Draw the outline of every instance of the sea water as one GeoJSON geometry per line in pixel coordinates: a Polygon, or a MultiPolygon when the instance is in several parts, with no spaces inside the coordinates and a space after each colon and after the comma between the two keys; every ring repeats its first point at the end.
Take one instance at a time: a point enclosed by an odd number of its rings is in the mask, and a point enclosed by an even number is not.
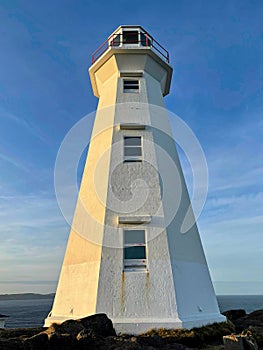
{"type": "Polygon", "coordinates": [[[263,295],[220,295],[222,296],[217,296],[219,307],[221,312],[222,312],[233,309],[244,309],[247,313],[251,313],[251,312],[256,310],[263,309],[263,295]]]}
{"type": "MultiPolygon", "coordinates": [[[[4,314],[9,316],[6,322],[6,328],[35,327],[43,326],[44,320],[50,311],[53,303],[53,299],[34,299],[30,300],[0,300],[0,314],[4,314]]],[[[238,296],[230,295],[222,295],[217,297],[218,301],[221,312],[223,312],[232,309],[244,309],[248,313],[259,309],[263,309],[263,296],[255,295],[250,296],[248,295],[243,296],[239,295],[238,296]]]]}
{"type": "Polygon", "coordinates": [[[9,316],[6,321],[5,328],[24,328],[44,326],[43,325],[44,320],[51,309],[53,301],[53,299],[31,299],[27,300],[0,300],[0,314],[3,314],[9,316]]]}

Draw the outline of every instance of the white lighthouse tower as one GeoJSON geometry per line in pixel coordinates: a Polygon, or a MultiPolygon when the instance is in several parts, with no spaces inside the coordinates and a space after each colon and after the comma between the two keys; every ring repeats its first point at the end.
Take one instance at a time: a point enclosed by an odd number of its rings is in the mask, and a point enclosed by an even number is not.
{"type": "Polygon", "coordinates": [[[226,320],[220,313],[197,228],[195,222],[183,235],[181,231],[182,223],[191,205],[174,142],[172,136],[163,97],[169,93],[172,72],[167,51],[159,44],[140,26],[129,26],[119,27],[95,53],[89,70],[93,91],[99,101],[90,144],[67,248],[52,309],[45,321],[45,325],[70,319],[75,319],[102,312],[107,314],[112,321],[117,332],[140,333],[151,328],[189,328],[226,320]]]}

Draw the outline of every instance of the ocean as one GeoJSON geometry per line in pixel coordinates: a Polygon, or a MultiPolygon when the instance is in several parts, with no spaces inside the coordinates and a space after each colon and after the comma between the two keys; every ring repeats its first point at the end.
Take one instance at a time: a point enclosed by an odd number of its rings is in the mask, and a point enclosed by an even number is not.
{"type": "MultiPolygon", "coordinates": [[[[36,327],[43,326],[43,321],[51,309],[53,301],[53,299],[34,299],[30,300],[0,300],[0,314],[4,314],[9,316],[6,322],[6,328],[36,327]]],[[[220,295],[222,296],[217,296],[219,305],[221,312],[223,312],[232,309],[245,309],[246,312],[249,313],[255,310],[263,309],[263,296],[259,295],[244,295],[246,296],[238,295],[237,296],[231,295],[220,295]]]]}

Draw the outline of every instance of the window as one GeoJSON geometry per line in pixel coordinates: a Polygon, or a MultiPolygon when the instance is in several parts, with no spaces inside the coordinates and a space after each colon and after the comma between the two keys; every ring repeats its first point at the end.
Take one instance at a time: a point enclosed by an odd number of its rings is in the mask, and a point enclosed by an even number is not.
{"type": "Polygon", "coordinates": [[[124,31],[123,34],[123,44],[138,44],[138,31],[124,31]]]}
{"type": "Polygon", "coordinates": [[[120,34],[116,34],[110,42],[110,45],[113,46],[120,46],[120,34]]]}
{"type": "Polygon", "coordinates": [[[147,260],[146,259],[146,251],[145,234],[145,230],[136,230],[132,229],[126,230],[125,228],[124,233],[124,269],[129,270],[137,270],[146,269],[147,260]]]}
{"type": "Polygon", "coordinates": [[[142,149],[141,136],[124,136],[124,160],[127,161],[140,161],[142,156],[142,149]]]}
{"type": "Polygon", "coordinates": [[[123,92],[128,93],[138,93],[139,91],[139,81],[138,79],[134,80],[128,79],[124,79],[123,82],[123,92]]]}
{"type": "Polygon", "coordinates": [[[141,33],[141,45],[144,46],[151,46],[152,44],[151,40],[148,34],[141,33]]]}

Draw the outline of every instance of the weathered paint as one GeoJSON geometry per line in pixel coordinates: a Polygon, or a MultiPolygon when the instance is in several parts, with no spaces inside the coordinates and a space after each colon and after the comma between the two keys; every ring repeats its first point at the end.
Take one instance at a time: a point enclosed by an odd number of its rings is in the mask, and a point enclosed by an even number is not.
{"type": "Polygon", "coordinates": [[[105,312],[112,320],[117,331],[132,333],[139,333],[154,327],[187,328],[226,320],[220,314],[198,231],[196,224],[184,235],[179,231],[190,202],[180,163],[171,132],[163,97],[170,85],[172,68],[149,49],[134,49],[118,50],[110,48],[89,70],[95,95],[100,96],[92,137],[85,167],[73,223],[51,315],[46,320],[45,325],[71,318],[83,317],[94,313],[105,312]],[[136,226],[146,230],[147,269],[140,271],[123,271],[123,228],[136,226]],[[128,163],[123,161],[123,136],[141,136],[143,141],[143,162],[128,163]],[[124,93],[121,72],[140,72],[140,93],[124,93]],[[164,153],[169,155],[178,172],[177,181],[168,177],[170,170],[164,160],[164,153]],[[182,196],[174,218],[167,224],[169,211],[180,191],[182,196]],[[115,127],[127,123],[136,123],[147,127],[135,129],[115,127]],[[124,208],[131,218],[129,223],[119,223],[119,217],[125,217],[124,208]],[[133,225],[131,221],[137,218],[145,217],[149,219],[133,225]],[[163,197],[162,188],[165,184],[169,189],[169,196],[163,197]],[[136,201],[131,200],[136,194],[136,201]]]}

